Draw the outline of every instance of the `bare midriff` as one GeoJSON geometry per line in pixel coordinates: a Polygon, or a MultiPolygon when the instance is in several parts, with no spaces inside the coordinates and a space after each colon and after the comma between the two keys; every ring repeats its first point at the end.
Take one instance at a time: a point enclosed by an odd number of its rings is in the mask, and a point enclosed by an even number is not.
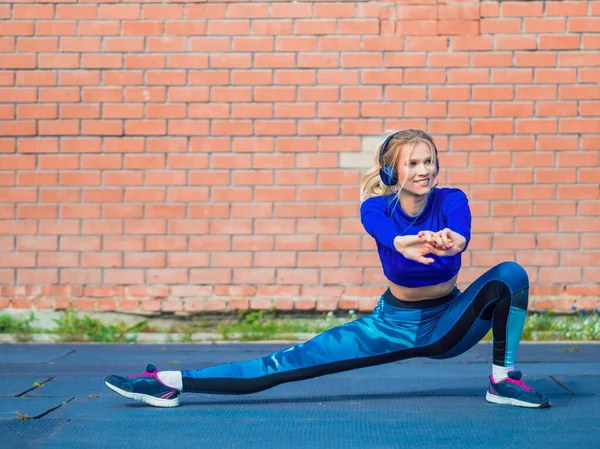
{"type": "Polygon", "coordinates": [[[390,282],[390,291],[396,298],[405,301],[421,301],[439,298],[447,295],[451,293],[456,285],[458,274],[451,279],[443,283],[433,285],[414,288],[403,287],[390,282]]]}

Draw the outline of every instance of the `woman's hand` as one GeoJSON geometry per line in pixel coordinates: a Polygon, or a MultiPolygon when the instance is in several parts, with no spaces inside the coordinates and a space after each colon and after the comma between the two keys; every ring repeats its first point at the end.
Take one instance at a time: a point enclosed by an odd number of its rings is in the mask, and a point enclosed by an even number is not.
{"type": "Polygon", "coordinates": [[[463,236],[454,232],[448,228],[445,228],[437,232],[429,231],[421,231],[416,235],[420,240],[433,246],[433,250],[432,253],[438,256],[452,256],[457,254],[463,250],[466,240],[463,236]]]}
{"type": "Polygon", "coordinates": [[[423,240],[431,244],[435,247],[439,249],[445,249],[450,248],[455,245],[452,239],[452,231],[446,227],[445,229],[437,232],[423,230],[416,235],[423,240]]]}
{"type": "Polygon", "coordinates": [[[397,251],[402,254],[405,258],[428,265],[434,262],[434,259],[425,257],[426,254],[434,253],[435,249],[431,244],[418,237],[417,235],[408,235],[406,236],[399,236],[394,239],[394,245],[397,251]]]}

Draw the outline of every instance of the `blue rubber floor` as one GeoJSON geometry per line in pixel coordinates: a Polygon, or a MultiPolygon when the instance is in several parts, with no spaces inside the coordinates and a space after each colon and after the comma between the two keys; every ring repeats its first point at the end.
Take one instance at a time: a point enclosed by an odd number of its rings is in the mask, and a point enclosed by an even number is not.
{"type": "Polygon", "coordinates": [[[459,357],[447,360],[415,359],[280,385],[264,392],[248,395],[218,395],[184,394],[179,408],[161,409],[120,397],[105,387],[102,380],[106,374],[131,375],[141,373],[149,361],[163,370],[189,369],[265,356],[290,344],[266,344],[98,345],[94,344],[0,345],[0,445],[1,449],[24,448],[166,448],[308,448],[420,448],[600,448],[600,344],[521,344],[516,365],[525,375],[524,381],[550,398],[553,407],[546,409],[528,409],[490,404],[484,400],[491,364],[491,345],[483,342],[459,357]]]}

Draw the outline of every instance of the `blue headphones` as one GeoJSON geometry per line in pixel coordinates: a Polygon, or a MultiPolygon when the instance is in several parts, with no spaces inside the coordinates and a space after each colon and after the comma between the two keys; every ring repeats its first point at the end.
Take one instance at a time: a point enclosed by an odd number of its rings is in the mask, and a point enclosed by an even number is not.
{"type": "MultiPolygon", "coordinates": [[[[379,162],[381,166],[380,173],[380,177],[383,183],[388,186],[392,186],[398,184],[398,178],[397,173],[395,168],[384,164],[384,159],[383,159],[386,149],[388,142],[398,133],[396,132],[387,137],[387,138],[381,146],[379,157],[379,162]]],[[[436,170],[439,174],[439,164],[438,151],[436,146],[432,139],[428,136],[431,141],[435,150],[436,158],[436,170]]]]}

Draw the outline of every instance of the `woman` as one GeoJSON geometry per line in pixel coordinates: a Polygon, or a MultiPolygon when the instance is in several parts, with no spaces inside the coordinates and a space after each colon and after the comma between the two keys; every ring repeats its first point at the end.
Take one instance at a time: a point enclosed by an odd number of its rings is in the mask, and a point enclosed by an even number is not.
{"type": "Polygon", "coordinates": [[[421,130],[406,130],[391,134],[379,148],[376,166],[364,175],[361,186],[361,220],[367,233],[375,239],[384,273],[390,284],[371,314],[321,333],[308,341],[254,360],[218,365],[196,370],[160,371],[148,364],[145,374],[126,378],[112,375],[105,378],[106,386],[123,396],[161,407],[178,407],[180,392],[224,394],[244,394],[258,392],[282,383],[307,379],[348,370],[418,357],[441,359],[457,356],[475,345],[492,329],[493,333],[493,362],[486,399],[492,403],[538,408],[550,406],[549,401],[521,382],[521,372],[514,369],[515,359],[524,324],[528,302],[529,279],[524,269],[514,262],[504,262],[490,269],[462,292],[455,286],[463,252],[470,241],[471,215],[467,198],[461,190],[449,188],[437,189],[433,183],[439,171],[437,150],[431,138],[421,130]]]}

